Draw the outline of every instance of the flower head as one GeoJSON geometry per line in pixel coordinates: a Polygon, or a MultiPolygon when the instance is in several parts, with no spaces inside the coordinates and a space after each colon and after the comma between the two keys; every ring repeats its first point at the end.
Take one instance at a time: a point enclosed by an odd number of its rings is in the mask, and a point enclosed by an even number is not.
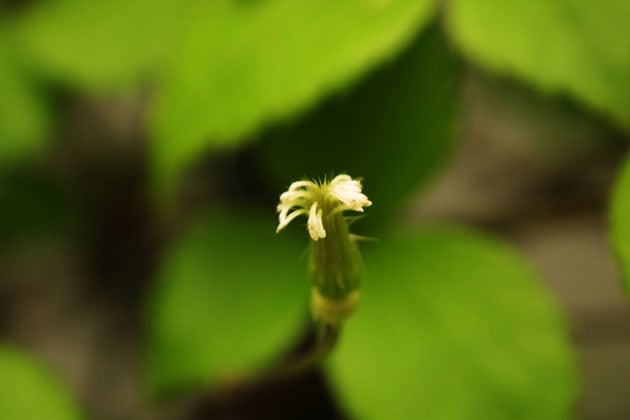
{"type": "Polygon", "coordinates": [[[361,212],[373,203],[362,192],[361,181],[352,179],[349,175],[343,174],[337,176],[330,181],[317,182],[302,180],[292,183],[287,191],[281,194],[278,206],[279,220],[277,231],[281,230],[298,216],[304,215],[308,217],[307,227],[311,239],[309,272],[312,285],[311,302],[311,310],[314,318],[326,323],[336,324],[347,318],[358,304],[360,297],[361,258],[358,247],[348,229],[348,224],[342,213],[347,210],[361,212]]]}
{"type": "Polygon", "coordinates": [[[310,237],[315,241],[325,238],[327,234],[324,222],[325,216],[331,216],[349,210],[363,212],[363,208],[373,204],[362,191],[362,186],[359,180],[352,179],[349,175],[342,174],[337,176],[330,181],[316,182],[304,180],[293,182],[287,191],[280,195],[280,202],[277,207],[279,214],[279,223],[276,231],[278,232],[288,225],[292,220],[301,215],[308,215],[307,227],[310,237]]]}

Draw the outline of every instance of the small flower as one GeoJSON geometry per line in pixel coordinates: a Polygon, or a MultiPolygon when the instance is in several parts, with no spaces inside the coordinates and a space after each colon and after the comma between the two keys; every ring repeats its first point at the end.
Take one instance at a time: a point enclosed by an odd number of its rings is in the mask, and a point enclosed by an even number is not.
{"type": "Polygon", "coordinates": [[[280,195],[280,202],[277,207],[279,214],[279,223],[276,231],[278,232],[288,225],[292,220],[299,216],[308,214],[307,228],[310,236],[315,241],[326,238],[326,230],[324,224],[324,214],[331,215],[348,210],[363,212],[364,208],[373,204],[362,192],[361,181],[352,179],[349,175],[343,174],[337,176],[330,181],[316,182],[304,180],[293,182],[287,191],[280,195]]]}
{"type": "Polygon", "coordinates": [[[277,209],[279,216],[278,232],[288,225],[292,220],[301,215],[307,216],[307,228],[311,238],[310,267],[309,272],[312,284],[311,301],[311,308],[314,318],[327,323],[336,324],[349,316],[358,304],[360,297],[359,287],[362,268],[359,250],[343,216],[343,212],[347,210],[361,212],[373,203],[362,192],[361,181],[352,179],[349,175],[341,174],[329,181],[317,182],[302,180],[292,183],[287,191],[282,194],[277,209]]]}

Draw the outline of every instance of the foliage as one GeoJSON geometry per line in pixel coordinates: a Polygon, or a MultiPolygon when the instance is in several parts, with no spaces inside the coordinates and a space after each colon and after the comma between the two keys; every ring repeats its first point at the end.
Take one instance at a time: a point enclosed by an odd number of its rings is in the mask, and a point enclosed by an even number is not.
{"type": "MultiPolygon", "coordinates": [[[[50,116],[64,107],[49,108],[58,93],[102,99],[114,96],[147,98],[142,129],[152,173],[146,188],[161,192],[173,206],[182,172],[221,153],[242,153],[252,158],[245,170],[256,180],[256,189],[278,192],[296,178],[346,172],[362,177],[374,207],[356,229],[383,239],[367,249],[364,299],[327,368],[341,406],[357,418],[560,419],[569,417],[578,382],[561,315],[529,267],[509,247],[474,233],[442,229],[394,234],[408,198],[428,181],[447,158],[456,137],[460,62],[469,62],[505,76],[511,76],[550,94],[565,94],[606,115],[624,130],[630,128],[630,2],[586,2],[451,0],[437,15],[437,0],[371,0],[300,2],[291,1],[49,0],[4,13],[0,25],[0,174],[56,148],[49,138],[60,136],[50,116]]],[[[308,288],[301,254],[305,244],[292,236],[275,237],[271,206],[266,214],[238,211],[218,198],[212,212],[205,212],[168,246],[159,267],[155,287],[148,297],[148,373],[154,390],[189,389],[254,375],[287,352],[309,322],[306,307],[308,288]]],[[[19,418],[76,418],[75,409],[31,362],[15,351],[0,349],[0,414],[9,402],[21,409],[42,410],[19,418]],[[19,395],[32,395],[43,404],[25,407],[19,395]]],[[[18,236],[31,213],[65,212],[64,199],[47,186],[23,190],[4,174],[0,195],[10,220],[0,230],[18,236]]],[[[630,169],[626,169],[618,186],[612,215],[615,241],[625,272],[629,270],[630,169]]]]}
{"type": "Polygon", "coordinates": [[[364,302],[354,318],[349,321],[330,367],[342,401],[357,419],[401,419],[418,418],[445,419],[568,419],[576,392],[574,365],[569,344],[564,337],[562,318],[531,270],[513,251],[501,244],[478,235],[454,230],[434,229],[399,235],[384,240],[366,256],[368,275],[363,292],[364,302]]]}
{"type": "Polygon", "coordinates": [[[77,407],[72,401],[67,390],[63,388],[57,379],[30,357],[20,351],[5,344],[0,344],[0,393],[0,418],[7,420],[37,419],[46,420],[78,420],[82,418],[77,407]]]}
{"type": "Polygon", "coordinates": [[[2,91],[0,98],[0,167],[11,164],[11,162],[33,157],[39,155],[46,148],[46,134],[48,120],[45,107],[37,91],[36,87],[30,84],[23,72],[19,58],[8,36],[7,31],[3,30],[1,21],[0,23],[0,87],[2,91]]]}
{"type": "MultiPolygon", "coordinates": [[[[436,230],[395,236],[379,243],[364,256],[368,274],[363,293],[364,300],[346,328],[330,368],[341,402],[359,418],[413,418],[418,417],[472,419],[532,418],[567,419],[576,391],[574,365],[560,315],[532,272],[509,248],[477,235],[450,230],[436,230]]],[[[160,285],[153,300],[153,369],[156,389],[165,391],[202,384],[215,385],[259,372],[264,364],[280,356],[287,342],[297,339],[304,313],[304,264],[298,264],[299,243],[274,238],[272,225],[252,217],[245,219],[212,216],[181,243],[162,272],[160,285]],[[239,264],[237,255],[250,255],[247,265],[239,264]]]]}
{"type": "Polygon", "coordinates": [[[288,0],[245,2],[220,0],[211,2],[199,2],[190,10],[186,27],[160,80],[160,89],[151,119],[155,143],[154,157],[158,174],[168,181],[203,151],[221,146],[239,144],[260,127],[276,119],[294,115],[334,89],[339,88],[392,55],[412,39],[417,30],[427,22],[433,8],[430,0],[399,0],[394,2],[364,1],[339,2],[330,0],[307,3],[288,0]]]}
{"type": "Polygon", "coordinates": [[[119,91],[132,87],[153,71],[168,49],[177,24],[182,2],[174,0],[137,0],[133,1],[123,0],[65,0],[38,2],[19,19],[19,24],[15,30],[17,38],[30,65],[37,69],[46,77],[67,83],[78,89],[100,92],[119,91]]]}
{"type": "Polygon", "coordinates": [[[448,22],[450,31],[455,41],[468,56],[491,69],[516,76],[530,82],[545,91],[568,93],[587,104],[606,113],[621,126],[630,130],[630,28],[627,23],[630,19],[630,3],[624,0],[613,0],[608,2],[580,1],[515,0],[498,2],[491,0],[455,0],[449,3],[448,22]]]}
{"type": "Polygon", "coordinates": [[[298,336],[307,319],[306,305],[307,289],[299,279],[304,276],[303,267],[297,262],[303,247],[292,241],[278,241],[274,233],[274,221],[254,214],[243,213],[235,215],[212,214],[205,218],[186,235],[174,249],[161,272],[158,285],[152,298],[151,353],[152,384],[157,391],[165,391],[175,388],[207,383],[249,373],[272,361],[298,336]],[[242,255],[247,255],[247,263],[243,263],[242,255]]]}
{"type": "MultiPolygon", "coordinates": [[[[136,87],[149,76],[154,81],[156,92],[149,118],[156,183],[172,187],[179,173],[207,151],[229,145],[235,147],[272,122],[294,116],[397,54],[428,22],[436,5],[431,0],[359,1],[341,4],[336,2],[305,5],[287,1],[245,3],[232,0],[209,2],[178,2],[173,0],[95,1],[70,0],[41,2],[20,16],[15,31],[18,45],[31,67],[49,77],[89,91],[110,92],[136,87]]],[[[580,100],[611,115],[622,127],[630,125],[629,36],[626,22],[630,17],[630,6],[622,0],[605,3],[583,1],[569,3],[506,1],[497,5],[486,0],[458,0],[450,3],[445,13],[450,35],[467,56],[494,70],[515,75],[549,92],[568,92],[580,100]]],[[[0,108],[0,120],[20,122],[20,118],[31,118],[21,130],[33,130],[24,137],[41,140],[41,105],[22,91],[17,102],[26,108],[20,114],[0,108]]],[[[4,143],[22,143],[20,131],[4,143]]],[[[7,80],[6,85],[20,86],[7,80]]]]}
{"type": "Polygon", "coordinates": [[[345,92],[327,100],[322,105],[293,124],[287,124],[269,131],[260,141],[256,155],[263,170],[262,175],[268,177],[272,186],[283,186],[307,174],[328,174],[343,171],[364,177],[370,196],[378,205],[372,208],[366,221],[370,234],[385,229],[388,220],[398,210],[410,194],[426,182],[448,155],[454,140],[454,121],[458,73],[456,62],[438,31],[433,28],[418,39],[400,56],[345,92]]]}

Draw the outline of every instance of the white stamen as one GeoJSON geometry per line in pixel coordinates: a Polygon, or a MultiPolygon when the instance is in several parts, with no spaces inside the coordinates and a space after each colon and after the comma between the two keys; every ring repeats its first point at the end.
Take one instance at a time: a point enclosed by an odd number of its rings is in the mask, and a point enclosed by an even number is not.
{"type": "Polygon", "coordinates": [[[276,206],[279,213],[279,223],[276,231],[278,232],[288,225],[292,220],[301,215],[308,213],[307,228],[312,239],[316,241],[327,236],[323,221],[323,213],[324,209],[332,214],[348,210],[363,212],[363,208],[373,204],[362,191],[362,186],[360,180],[353,180],[349,175],[343,174],[334,178],[329,182],[316,183],[311,181],[303,180],[293,182],[285,192],[280,195],[280,203],[276,206]]]}
{"type": "Polygon", "coordinates": [[[321,238],[326,238],[326,232],[323,225],[322,214],[322,208],[317,209],[317,204],[315,201],[310,208],[307,226],[310,235],[313,240],[316,241],[321,238]]]}

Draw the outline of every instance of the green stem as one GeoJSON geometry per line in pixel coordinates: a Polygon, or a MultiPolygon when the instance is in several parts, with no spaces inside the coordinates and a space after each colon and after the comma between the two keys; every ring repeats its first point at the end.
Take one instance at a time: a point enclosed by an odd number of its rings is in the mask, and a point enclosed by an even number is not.
{"type": "Polygon", "coordinates": [[[316,342],[305,352],[295,357],[290,358],[256,376],[226,383],[214,390],[214,396],[219,400],[231,399],[248,391],[263,388],[298,377],[307,373],[318,367],[334,347],[340,333],[340,326],[328,323],[321,323],[316,342]]]}
{"type": "Polygon", "coordinates": [[[314,346],[306,353],[301,355],[298,359],[290,360],[270,371],[271,376],[280,379],[295,377],[305,373],[317,367],[326,357],[334,347],[340,332],[340,327],[334,324],[324,323],[321,327],[318,338],[314,346]]]}

